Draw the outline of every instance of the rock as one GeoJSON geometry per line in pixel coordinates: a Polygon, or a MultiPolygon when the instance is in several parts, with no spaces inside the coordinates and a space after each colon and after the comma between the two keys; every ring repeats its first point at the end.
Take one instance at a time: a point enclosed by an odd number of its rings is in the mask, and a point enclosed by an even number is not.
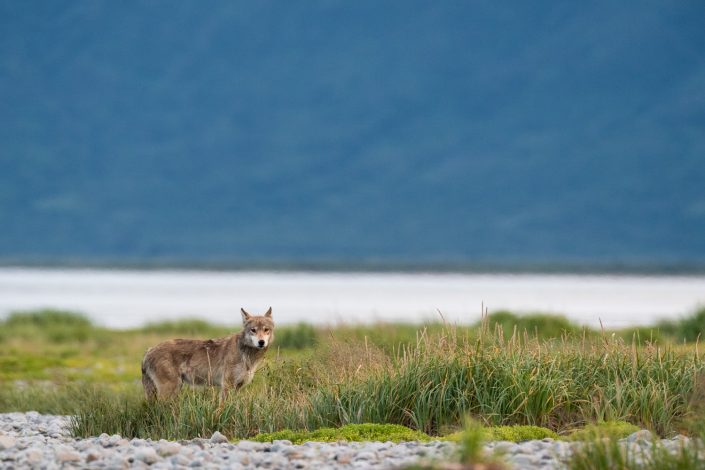
{"type": "Polygon", "coordinates": [[[105,462],[101,462],[101,467],[110,470],[122,470],[130,467],[127,461],[123,457],[115,456],[105,462]]]}
{"type": "Polygon", "coordinates": [[[654,438],[652,433],[648,430],[641,430],[633,433],[626,438],[627,443],[628,442],[651,441],[654,439],[654,438]]]}
{"type": "Polygon", "coordinates": [[[25,451],[24,456],[24,460],[31,465],[39,464],[43,459],[44,454],[40,449],[34,448],[30,448],[25,451]]]}
{"type": "Polygon", "coordinates": [[[520,448],[518,444],[508,441],[501,441],[496,444],[493,448],[496,452],[503,454],[515,454],[519,452],[520,448]]]}
{"type": "Polygon", "coordinates": [[[76,451],[70,448],[64,447],[59,447],[55,452],[55,459],[62,463],[67,462],[76,462],[81,461],[81,455],[76,451]]]}
{"type": "Polygon", "coordinates": [[[172,457],[171,457],[170,461],[172,464],[184,467],[189,465],[191,461],[192,460],[183,455],[176,455],[172,457]]]}
{"type": "Polygon", "coordinates": [[[294,448],[288,448],[284,450],[283,455],[285,455],[287,459],[292,460],[300,459],[304,457],[302,453],[296,449],[294,448]]]}
{"type": "Polygon", "coordinates": [[[228,439],[222,434],[218,431],[215,431],[211,437],[209,442],[216,444],[227,443],[228,439]]]}
{"type": "Polygon", "coordinates": [[[74,445],[75,449],[79,450],[80,451],[84,451],[92,449],[95,444],[92,440],[87,439],[85,440],[81,440],[79,441],[74,445]]]}
{"type": "Polygon", "coordinates": [[[339,463],[342,464],[348,464],[352,461],[353,455],[351,452],[343,452],[338,454],[333,458],[339,463]]]}
{"type": "Polygon", "coordinates": [[[239,441],[237,445],[239,450],[251,451],[255,451],[259,450],[263,447],[261,443],[253,441],[243,440],[239,441]]]}
{"type": "Polygon", "coordinates": [[[102,447],[107,447],[110,445],[109,440],[110,442],[110,437],[107,433],[103,433],[98,437],[98,441],[99,443],[102,447]]]}
{"type": "Polygon", "coordinates": [[[141,447],[135,452],[134,457],[135,460],[150,464],[157,462],[160,458],[156,451],[151,447],[141,447]]]}
{"type": "Polygon", "coordinates": [[[374,461],[377,457],[376,453],[369,451],[365,451],[358,453],[354,458],[355,461],[361,460],[374,461]]]}
{"type": "Polygon", "coordinates": [[[165,457],[177,454],[181,451],[182,447],[179,443],[175,442],[165,441],[163,440],[159,442],[157,448],[157,452],[160,456],[165,457]]]}
{"type": "Polygon", "coordinates": [[[14,437],[5,435],[0,435],[0,450],[4,450],[9,449],[15,446],[16,442],[16,440],[14,437]]]}
{"type": "Polygon", "coordinates": [[[100,452],[96,450],[90,450],[86,455],[86,462],[90,463],[91,462],[98,460],[100,460],[101,456],[100,452]]]}
{"type": "Polygon", "coordinates": [[[536,466],[536,459],[530,455],[524,454],[518,454],[509,459],[510,463],[517,468],[528,468],[536,466]]]}

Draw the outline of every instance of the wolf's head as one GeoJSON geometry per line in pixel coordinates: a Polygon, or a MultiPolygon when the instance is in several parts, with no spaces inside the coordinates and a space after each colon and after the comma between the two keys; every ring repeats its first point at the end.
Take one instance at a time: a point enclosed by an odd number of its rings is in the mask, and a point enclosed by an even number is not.
{"type": "Polygon", "coordinates": [[[243,333],[244,345],[258,349],[266,349],[271,343],[273,339],[274,323],[272,319],[272,311],[271,306],[264,315],[260,316],[251,315],[241,307],[241,312],[244,328],[243,333]]]}

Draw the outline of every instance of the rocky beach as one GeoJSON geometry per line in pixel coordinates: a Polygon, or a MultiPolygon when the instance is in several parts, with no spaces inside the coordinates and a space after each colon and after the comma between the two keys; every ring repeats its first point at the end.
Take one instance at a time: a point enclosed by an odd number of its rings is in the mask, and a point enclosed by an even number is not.
{"type": "MultiPolygon", "coordinates": [[[[356,468],[391,469],[417,463],[448,461],[454,458],[458,444],[444,441],[394,443],[390,442],[343,442],[331,443],[307,442],[301,445],[294,445],[288,441],[262,443],[246,440],[233,443],[217,431],[208,439],[196,439],[180,441],[129,439],[116,435],[103,435],[87,438],[74,438],[69,434],[70,416],[43,415],[35,412],[0,413],[0,469],[36,468],[41,469],[82,468],[109,469],[144,468],[163,469],[173,468],[284,469],[351,469],[356,468]]],[[[517,443],[504,441],[490,442],[484,446],[488,452],[499,451],[510,468],[525,469],[561,469],[573,450],[583,443],[544,439],[517,443]]],[[[655,444],[650,431],[642,430],[620,441],[623,448],[643,455],[655,444]]],[[[677,436],[660,442],[668,449],[675,451],[688,442],[688,437],[677,436]]]]}

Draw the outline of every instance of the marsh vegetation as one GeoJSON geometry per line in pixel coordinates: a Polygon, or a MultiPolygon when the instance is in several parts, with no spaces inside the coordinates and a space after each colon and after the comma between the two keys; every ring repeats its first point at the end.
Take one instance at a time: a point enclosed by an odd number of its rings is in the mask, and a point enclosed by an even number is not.
{"type": "Polygon", "coordinates": [[[196,320],[151,324],[135,330],[106,330],[71,312],[47,311],[15,313],[0,323],[0,411],[30,410],[75,416],[72,433],[81,436],[118,433],[123,436],[175,439],[209,436],[216,430],[231,438],[252,438],[278,432],[302,433],[363,423],[401,425],[422,436],[445,436],[457,433],[467,415],[486,426],[530,426],[491,432],[523,433],[524,438],[564,435],[590,424],[619,421],[650,429],[663,437],[681,431],[699,411],[695,403],[702,392],[703,359],[696,343],[685,341],[699,336],[685,333],[685,325],[701,325],[705,310],[669,327],[623,331],[588,330],[559,317],[543,315],[520,317],[504,312],[488,316],[480,324],[464,327],[436,323],[424,325],[384,324],[319,328],[304,324],[277,327],[275,345],[253,383],[234,396],[218,411],[218,389],[184,389],[176,400],[146,405],[139,383],[141,357],[146,348],[170,337],[218,337],[237,330],[196,320]]]}

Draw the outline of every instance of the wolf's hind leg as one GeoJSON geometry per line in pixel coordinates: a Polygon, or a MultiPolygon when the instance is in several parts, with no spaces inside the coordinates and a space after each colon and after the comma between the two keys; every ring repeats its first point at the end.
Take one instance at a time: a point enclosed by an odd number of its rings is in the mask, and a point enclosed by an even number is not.
{"type": "Polygon", "coordinates": [[[158,397],[161,399],[167,399],[175,397],[178,393],[180,389],[181,385],[181,380],[177,378],[173,380],[164,381],[158,384],[158,397]]]}
{"type": "Polygon", "coordinates": [[[142,373],[142,382],[146,399],[148,401],[156,399],[158,391],[156,386],[154,382],[147,372],[143,368],[142,373]]]}

